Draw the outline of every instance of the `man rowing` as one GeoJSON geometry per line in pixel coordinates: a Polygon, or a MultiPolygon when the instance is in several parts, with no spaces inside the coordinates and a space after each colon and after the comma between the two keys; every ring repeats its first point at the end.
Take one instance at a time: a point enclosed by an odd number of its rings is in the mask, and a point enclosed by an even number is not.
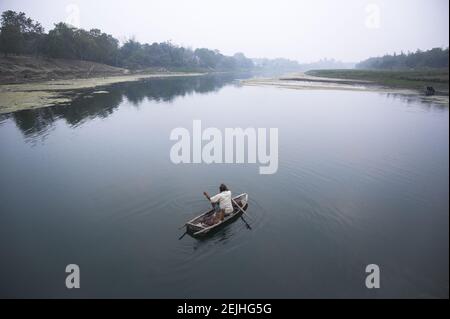
{"type": "Polygon", "coordinates": [[[231,214],[233,211],[232,199],[232,195],[225,184],[221,184],[219,188],[220,192],[216,195],[212,197],[209,196],[207,192],[203,193],[206,197],[212,204],[215,211],[214,217],[212,220],[212,224],[215,224],[223,220],[226,214],[231,214]]]}

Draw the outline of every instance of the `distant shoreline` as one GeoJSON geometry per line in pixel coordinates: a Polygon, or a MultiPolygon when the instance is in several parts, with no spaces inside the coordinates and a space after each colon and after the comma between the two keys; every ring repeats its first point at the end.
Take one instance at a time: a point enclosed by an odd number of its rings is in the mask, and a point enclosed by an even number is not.
{"type": "MultiPolygon", "coordinates": [[[[448,83],[447,79],[447,86],[443,83],[439,83],[439,89],[444,91],[432,96],[427,96],[419,90],[416,81],[424,86],[425,80],[421,81],[404,80],[399,84],[395,82],[390,78],[374,79],[372,75],[372,71],[368,71],[364,74],[355,74],[355,70],[319,70],[306,73],[297,73],[275,78],[257,78],[241,81],[242,85],[255,86],[269,86],[283,88],[302,90],[340,90],[363,91],[368,91],[391,94],[398,94],[407,96],[416,97],[426,102],[435,103],[449,106],[448,83]]],[[[379,76],[378,71],[373,71],[373,75],[379,76]]],[[[433,86],[432,82],[429,86],[433,86]]],[[[393,71],[392,74],[397,74],[393,71]]]]}

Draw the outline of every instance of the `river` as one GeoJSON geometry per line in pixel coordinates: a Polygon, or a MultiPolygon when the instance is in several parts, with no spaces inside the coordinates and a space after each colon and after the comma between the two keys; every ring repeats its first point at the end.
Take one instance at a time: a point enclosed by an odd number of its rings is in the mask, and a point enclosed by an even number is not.
{"type": "Polygon", "coordinates": [[[449,109],[402,96],[367,92],[323,90],[297,90],[242,85],[232,74],[188,78],[156,79],[112,85],[95,94],[89,91],[68,105],[16,112],[0,116],[0,297],[63,298],[95,297],[184,298],[362,298],[449,297],[449,109]],[[178,127],[192,129],[193,120],[200,120],[205,127],[228,128],[278,128],[278,171],[274,174],[260,175],[257,164],[173,164],[169,155],[174,142],[169,139],[171,131],[178,127]],[[203,240],[184,235],[179,226],[210,207],[201,192],[215,193],[222,182],[227,184],[234,194],[249,193],[248,216],[244,217],[251,229],[240,219],[203,240]],[[69,290],[65,285],[65,268],[70,263],[80,267],[81,288],[69,290]],[[377,264],[380,270],[381,285],[380,289],[368,289],[365,284],[368,264],[377,264]]]}

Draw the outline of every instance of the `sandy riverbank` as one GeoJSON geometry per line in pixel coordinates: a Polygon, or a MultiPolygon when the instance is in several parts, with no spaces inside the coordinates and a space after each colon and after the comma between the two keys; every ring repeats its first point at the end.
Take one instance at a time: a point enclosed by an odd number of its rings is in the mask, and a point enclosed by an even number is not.
{"type": "Polygon", "coordinates": [[[416,90],[389,87],[383,86],[371,81],[346,79],[318,77],[308,75],[301,73],[291,74],[277,78],[257,78],[241,81],[243,85],[256,86],[269,86],[283,88],[302,90],[340,90],[363,91],[369,91],[388,94],[397,94],[412,97],[417,97],[423,101],[445,105],[449,105],[449,95],[444,95],[426,96],[422,93],[416,90]]]}
{"type": "Polygon", "coordinates": [[[42,82],[18,84],[10,84],[0,85],[0,114],[22,110],[40,108],[70,102],[73,98],[70,93],[76,92],[78,90],[101,87],[117,83],[138,81],[148,78],[153,78],[191,76],[199,76],[203,73],[166,73],[142,74],[135,74],[115,76],[65,80],[59,80],[42,82]]]}

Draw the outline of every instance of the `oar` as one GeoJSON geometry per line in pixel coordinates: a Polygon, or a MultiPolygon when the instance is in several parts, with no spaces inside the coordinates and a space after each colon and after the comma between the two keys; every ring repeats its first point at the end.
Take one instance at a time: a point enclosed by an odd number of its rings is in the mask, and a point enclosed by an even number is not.
{"type": "Polygon", "coordinates": [[[234,199],[232,199],[232,201],[239,209],[242,213],[248,217],[250,216],[238,205],[234,199]]]}
{"type": "Polygon", "coordinates": [[[186,231],[183,235],[178,238],[178,240],[182,240],[180,239],[184,238],[184,236],[189,232],[186,231]]]}
{"type": "Polygon", "coordinates": [[[243,217],[242,215],[241,218],[244,222],[245,223],[247,228],[251,230],[252,228],[251,227],[243,217]]]}
{"type": "MultiPolygon", "coordinates": [[[[232,199],[233,203],[239,208],[241,212],[247,216],[249,215],[247,214],[246,213],[237,203],[236,203],[234,199],[232,199]]],[[[247,228],[251,230],[252,228],[250,226],[243,217],[242,215],[241,218],[244,222],[245,223],[247,228]]]]}

